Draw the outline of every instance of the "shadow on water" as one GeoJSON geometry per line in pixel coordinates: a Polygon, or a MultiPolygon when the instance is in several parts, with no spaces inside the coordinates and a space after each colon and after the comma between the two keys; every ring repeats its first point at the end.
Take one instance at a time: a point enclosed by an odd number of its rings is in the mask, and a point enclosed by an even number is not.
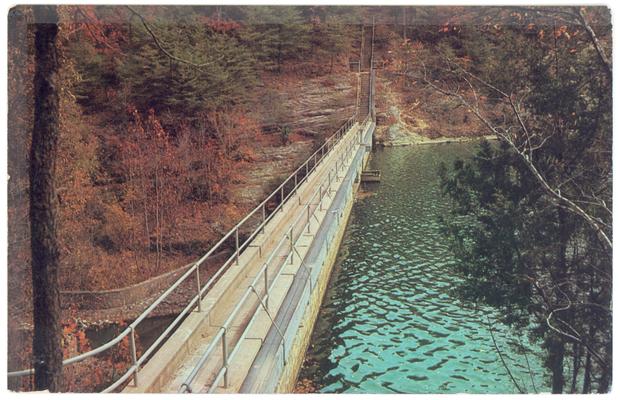
{"type": "MultiPolygon", "coordinates": [[[[448,213],[448,201],[441,196],[437,171],[441,162],[451,165],[456,158],[469,158],[476,150],[475,142],[429,146],[386,148],[374,153],[369,168],[382,170],[382,182],[366,189],[374,191],[374,195],[364,196],[356,202],[313,334],[300,379],[309,379],[324,393],[515,393],[516,389],[499,359],[483,316],[493,316],[493,310],[472,311],[453,296],[450,290],[454,282],[452,270],[455,262],[441,233],[437,217],[448,213]]],[[[520,385],[531,391],[533,378],[538,389],[546,388],[540,359],[530,352],[529,359],[533,374],[532,378],[523,356],[510,344],[518,343],[517,333],[500,324],[494,324],[494,332],[503,355],[520,385]]],[[[522,342],[528,346],[527,338],[521,337],[522,342]]]]}

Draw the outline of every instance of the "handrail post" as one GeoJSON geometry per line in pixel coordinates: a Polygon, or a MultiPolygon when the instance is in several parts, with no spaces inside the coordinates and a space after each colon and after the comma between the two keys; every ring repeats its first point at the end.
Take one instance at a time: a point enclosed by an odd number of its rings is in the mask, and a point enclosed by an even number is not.
{"type": "Polygon", "coordinates": [[[203,311],[201,309],[201,289],[200,274],[200,270],[199,272],[200,265],[196,264],[196,273],[197,293],[198,297],[197,302],[197,311],[199,312],[203,311]]]}
{"type": "Polygon", "coordinates": [[[322,207],[323,195],[323,186],[322,183],[319,187],[319,211],[322,211],[322,207]]]}
{"type": "Polygon", "coordinates": [[[136,348],[135,338],[134,327],[130,325],[130,343],[129,343],[132,361],[132,364],[135,368],[133,375],[134,385],[138,387],[138,376],[137,378],[138,372],[136,348]]]}
{"type": "MultiPolygon", "coordinates": [[[[293,228],[292,225],[289,231],[290,250],[291,257],[290,258],[290,263],[292,266],[293,262],[294,253],[293,234],[293,228]]],[[[308,208],[309,210],[309,207],[308,208]]]]}
{"type": "Polygon", "coordinates": [[[310,233],[310,216],[311,212],[310,211],[310,207],[308,203],[307,212],[307,232],[310,233]]]}
{"type": "Polygon", "coordinates": [[[297,179],[297,171],[295,174],[295,188],[296,186],[295,193],[297,194],[298,200],[298,205],[301,205],[301,196],[298,194],[297,193],[298,180],[297,179]]]}
{"type": "Polygon", "coordinates": [[[263,234],[265,231],[266,213],[266,202],[264,202],[262,206],[262,227],[261,229],[263,234]]]}
{"type": "Polygon", "coordinates": [[[235,230],[235,238],[236,256],[236,264],[239,265],[239,230],[238,225],[237,228],[235,230]]]}
{"type": "Polygon", "coordinates": [[[264,272],[264,277],[265,293],[266,297],[265,298],[265,304],[268,311],[269,303],[269,291],[268,278],[267,271],[268,267],[266,263],[265,265],[264,272]]]}
{"type": "Polygon", "coordinates": [[[224,331],[222,335],[222,343],[223,365],[224,369],[225,367],[224,378],[224,388],[228,388],[228,349],[226,339],[226,335],[227,329],[223,326],[224,331]]]}

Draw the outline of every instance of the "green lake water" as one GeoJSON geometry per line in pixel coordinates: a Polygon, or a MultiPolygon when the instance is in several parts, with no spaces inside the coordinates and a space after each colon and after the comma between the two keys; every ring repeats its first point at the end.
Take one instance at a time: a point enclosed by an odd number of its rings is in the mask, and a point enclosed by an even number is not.
{"type": "Polygon", "coordinates": [[[530,392],[538,391],[549,392],[540,359],[536,355],[540,350],[530,345],[526,337],[495,322],[493,310],[485,309],[476,311],[453,296],[450,290],[455,284],[453,269],[455,262],[440,231],[438,216],[448,214],[448,200],[441,196],[437,172],[440,162],[446,162],[449,167],[456,158],[469,158],[475,151],[476,143],[450,144],[379,149],[373,153],[369,168],[382,170],[382,181],[365,189],[373,194],[357,200],[323,304],[300,377],[310,379],[325,393],[518,393],[494,347],[486,317],[492,320],[495,338],[505,360],[520,386],[530,392]],[[520,343],[531,350],[525,355],[514,347],[520,343]]]}

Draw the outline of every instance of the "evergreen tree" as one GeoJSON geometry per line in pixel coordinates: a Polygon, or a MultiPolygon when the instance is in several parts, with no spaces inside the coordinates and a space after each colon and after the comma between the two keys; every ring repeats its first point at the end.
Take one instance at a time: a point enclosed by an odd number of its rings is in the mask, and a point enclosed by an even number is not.
{"type": "MultiPolygon", "coordinates": [[[[546,364],[552,374],[550,385],[554,393],[579,391],[609,391],[612,370],[611,335],[611,248],[605,239],[611,236],[611,90],[610,82],[589,41],[558,40],[563,31],[556,27],[545,39],[544,28],[531,35],[527,23],[506,27],[507,32],[459,37],[460,46],[447,45],[453,52],[446,57],[455,58],[457,52],[488,47],[491,51],[478,52],[479,61],[475,66],[459,67],[452,66],[450,72],[435,70],[432,78],[458,85],[459,77],[479,90],[478,94],[493,97],[495,108],[485,122],[502,136],[500,147],[484,143],[471,163],[457,162],[450,171],[441,170],[444,192],[454,201],[453,217],[444,221],[453,250],[460,262],[458,271],[462,279],[457,290],[464,299],[498,307],[505,314],[504,322],[528,331],[541,342],[546,355],[546,364]],[[570,364],[570,378],[566,374],[566,364],[570,364]],[[510,98],[520,98],[517,107],[510,98]]],[[[567,37],[574,38],[579,28],[572,26],[565,29],[574,33],[567,37]]],[[[452,93],[468,103],[462,93],[452,93]]]]}
{"type": "Polygon", "coordinates": [[[129,87],[129,101],[142,110],[154,109],[158,113],[166,112],[186,117],[191,120],[197,117],[199,113],[242,102],[245,94],[256,82],[255,63],[249,52],[235,37],[211,31],[204,25],[191,20],[188,24],[153,24],[159,38],[176,56],[206,66],[198,67],[177,62],[164,55],[145,31],[136,29],[132,53],[123,69],[123,80],[129,87]]]}
{"type": "Polygon", "coordinates": [[[310,35],[309,37],[310,24],[303,19],[300,7],[290,6],[262,6],[258,7],[247,7],[243,9],[244,15],[244,28],[241,36],[242,42],[252,49],[253,54],[260,62],[264,69],[280,71],[284,62],[288,60],[298,60],[305,56],[309,46],[310,35]]]}
{"type": "Polygon", "coordinates": [[[350,26],[346,25],[341,17],[333,15],[329,15],[322,20],[318,17],[314,17],[311,34],[311,47],[312,51],[316,56],[318,63],[324,63],[329,66],[328,73],[333,72],[333,68],[338,56],[349,53],[352,49],[353,40],[353,36],[356,32],[351,30],[350,26]]]}

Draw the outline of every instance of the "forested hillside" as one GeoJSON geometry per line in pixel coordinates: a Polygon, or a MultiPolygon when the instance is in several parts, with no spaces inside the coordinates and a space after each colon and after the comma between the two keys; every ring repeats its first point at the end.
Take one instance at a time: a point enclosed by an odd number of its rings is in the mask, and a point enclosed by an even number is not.
{"type": "MultiPolygon", "coordinates": [[[[205,253],[236,222],[354,113],[357,78],[350,71],[349,58],[359,57],[357,14],[350,9],[319,7],[155,7],[59,6],[58,56],[60,63],[60,139],[55,177],[58,196],[58,235],[60,243],[60,290],[99,290],[125,287],[182,267],[205,253]]],[[[15,7],[9,13],[9,149],[8,288],[11,319],[9,340],[12,348],[21,350],[10,353],[11,368],[27,366],[30,342],[32,297],[30,259],[28,164],[33,117],[34,31],[32,6],[15,7]]],[[[78,305],[64,304],[65,316],[86,317],[73,311],[78,305]]],[[[72,336],[76,323],[66,320],[69,332],[72,336]]]]}
{"type": "MultiPolygon", "coordinates": [[[[338,9],[287,7],[79,7],[59,7],[61,22],[61,142],[57,174],[60,209],[62,289],[104,289],[131,284],[182,265],[202,253],[260,197],[240,202],[230,191],[246,182],[255,162],[269,162],[267,148],[279,148],[290,162],[285,170],[272,170],[273,179],[260,183],[264,192],[354,111],[355,77],[348,74],[358,27],[346,24],[353,16],[338,9]]],[[[9,187],[10,292],[14,300],[20,299],[28,279],[27,164],[32,101],[32,33],[26,26],[32,15],[28,7],[13,8],[10,16],[9,75],[10,116],[9,187]]]]}

